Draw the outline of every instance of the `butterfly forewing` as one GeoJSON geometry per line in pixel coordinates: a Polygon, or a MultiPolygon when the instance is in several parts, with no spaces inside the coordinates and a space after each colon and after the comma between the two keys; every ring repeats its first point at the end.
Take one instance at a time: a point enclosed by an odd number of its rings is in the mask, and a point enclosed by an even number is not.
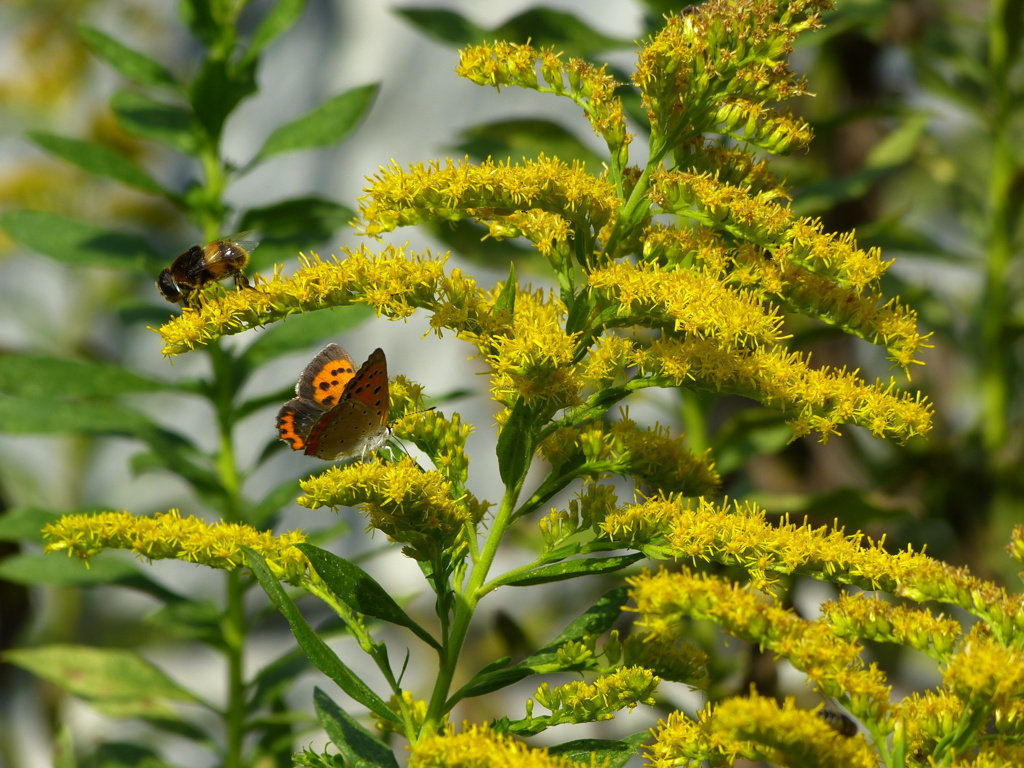
{"type": "Polygon", "coordinates": [[[357,374],[353,360],[343,348],[336,344],[330,344],[317,354],[301,375],[296,391],[298,396],[315,402],[326,408],[331,408],[341,401],[348,385],[357,374]]]}

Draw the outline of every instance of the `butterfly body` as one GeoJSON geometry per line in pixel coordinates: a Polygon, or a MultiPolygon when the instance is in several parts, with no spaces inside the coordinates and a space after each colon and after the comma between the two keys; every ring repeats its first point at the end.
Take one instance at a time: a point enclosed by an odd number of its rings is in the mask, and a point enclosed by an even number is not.
{"type": "Polygon", "coordinates": [[[278,436],[294,450],[329,461],[361,457],[382,447],[390,437],[391,431],[387,425],[389,410],[389,394],[386,361],[383,351],[377,348],[357,371],[351,357],[338,344],[330,344],[317,354],[302,373],[296,388],[296,396],[281,408],[277,417],[278,436]]]}

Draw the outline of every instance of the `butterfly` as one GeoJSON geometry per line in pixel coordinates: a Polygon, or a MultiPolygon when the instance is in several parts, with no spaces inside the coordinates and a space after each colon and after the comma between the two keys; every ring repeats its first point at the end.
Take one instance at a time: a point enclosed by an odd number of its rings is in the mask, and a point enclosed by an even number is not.
{"type": "Polygon", "coordinates": [[[380,348],[374,350],[364,364],[356,371],[353,359],[341,346],[332,343],[319,352],[302,372],[296,387],[296,397],[284,404],[277,414],[277,427],[280,438],[294,450],[329,461],[360,457],[379,449],[388,441],[392,433],[387,424],[389,413],[389,390],[385,354],[380,348]]]}

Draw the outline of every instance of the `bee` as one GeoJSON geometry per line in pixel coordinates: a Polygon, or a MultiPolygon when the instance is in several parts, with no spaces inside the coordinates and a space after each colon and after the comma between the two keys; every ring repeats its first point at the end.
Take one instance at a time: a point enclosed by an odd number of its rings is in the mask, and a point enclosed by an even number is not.
{"type": "Polygon", "coordinates": [[[259,245],[258,241],[246,239],[254,233],[246,231],[210,242],[203,246],[195,245],[176,257],[169,267],[161,271],[156,283],[159,292],[169,302],[188,307],[193,292],[212,282],[218,282],[230,277],[234,278],[236,288],[252,288],[242,270],[248,265],[251,251],[259,245]]]}
{"type": "Polygon", "coordinates": [[[818,716],[826,723],[841,735],[848,738],[854,736],[858,733],[858,727],[856,722],[852,718],[845,714],[832,709],[825,708],[818,711],[818,716]]]}

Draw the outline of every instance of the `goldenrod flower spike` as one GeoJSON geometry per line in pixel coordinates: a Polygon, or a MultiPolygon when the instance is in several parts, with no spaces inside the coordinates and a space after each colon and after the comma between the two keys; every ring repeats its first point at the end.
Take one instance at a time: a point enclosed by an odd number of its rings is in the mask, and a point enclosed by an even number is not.
{"type": "Polygon", "coordinates": [[[498,89],[510,85],[568,97],[582,107],[596,134],[605,139],[612,161],[613,177],[625,167],[628,159],[627,148],[633,137],[627,132],[622,100],[614,93],[619,84],[606,72],[606,67],[597,67],[582,59],[571,59],[565,64],[552,49],[535,50],[532,46],[505,42],[497,42],[492,45],[470,46],[460,52],[460,62],[455,73],[480,85],[491,85],[498,89]],[[545,84],[537,76],[538,69],[545,84]]]}
{"type": "Polygon", "coordinates": [[[683,713],[674,711],[655,731],[655,743],[647,749],[647,756],[653,768],[674,768],[678,766],[700,766],[707,759],[712,765],[731,764],[738,758],[798,768],[877,768],[878,756],[861,737],[848,738],[837,735],[834,729],[812,711],[799,708],[791,697],[780,703],[752,692],[749,696],[728,699],[702,710],[696,722],[683,713]]]}
{"type": "Polygon", "coordinates": [[[464,538],[472,533],[471,529],[482,517],[484,509],[470,494],[464,492],[457,498],[452,483],[438,471],[422,471],[411,457],[406,456],[394,464],[364,463],[332,467],[325,472],[301,482],[301,488],[306,495],[298,499],[299,504],[311,509],[325,507],[360,506],[368,516],[372,527],[382,531],[392,539],[409,545],[412,552],[435,554],[454,549],[464,538]]]}
{"type": "Polygon", "coordinates": [[[305,542],[305,535],[297,531],[276,536],[244,524],[226,523],[211,524],[194,517],[182,517],[176,509],[152,516],[138,516],[125,512],[67,515],[44,528],[43,532],[48,541],[46,552],[65,551],[86,560],[106,549],[127,549],[148,560],[175,559],[227,570],[247,567],[242,547],[253,549],[263,556],[271,570],[278,579],[297,585],[307,576],[308,566],[305,556],[293,545],[305,542]]]}
{"type": "Polygon", "coordinates": [[[717,131],[777,154],[805,146],[811,135],[805,123],[783,112],[765,108],[768,102],[780,103],[806,93],[802,82],[796,79],[786,63],[794,39],[804,30],[818,27],[817,13],[832,6],[827,0],[806,0],[787,3],[737,3],[724,0],[711,0],[700,5],[695,12],[667,17],[663,28],[642,45],[633,82],[640,91],[651,122],[653,145],[662,155],[707,131],[708,124],[717,124],[717,131]]]}
{"type": "Polygon", "coordinates": [[[603,763],[593,758],[588,762],[578,762],[570,757],[551,756],[545,748],[531,748],[521,741],[509,735],[496,733],[489,726],[469,725],[456,735],[452,730],[426,738],[411,747],[411,756],[408,764],[409,768],[599,768],[603,763]]]}
{"type": "Polygon", "coordinates": [[[891,692],[880,669],[863,661],[860,646],[837,636],[826,622],[801,619],[793,610],[778,606],[753,590],[714,576],[688,572],[670,573],[663,570],[655,574],[648,573],[627,579],[631,587],[631,597],[642,617],[638,623],[655,636],[674,638],[680,619],[687,617],[713,620],[727,632],[786,658],[825,694],[843,698],[852,713],[865,719],[880,720],[888,709],[891,692]]]}
{"type": "MultiPolygon", "coordinates": [[[[468,159],[458,162],[448,159],[443,163],[415,164],[404,170],[396,164],[379,170],[359,202],[364,234],[375,237],[399,227],[430,221],[458,220],[472,217],[484,222],[503,223],[508,216],[507,226],[517,228],[526,224],[521,214],[535,210],[555,214],[568,222],[575,233],[593,238],[609,223],[619,206],[619,199],[609,183],[589,173],[577,162],[570,164],[556,158],[541,158],[516,165],[488,160],[478,165],[470,164],[468,159]]],[[[552,237],[562,234],[552,229],[552,237]]]]}
{"type": "Polygon", "coordinates": [[[164,355],[175,355],[203,346],[222,336],[230,335],[286,318],[290,315],[359,303],[369,304],[381,315],[403,318],[422,308],[435,309],[446,286],[445,265],[446,257],[434,257],[428,252],[422,255],[406,252],[404,248],[388,246],[379,254],[374,254],[364,247],[353,251],[342,249],[347,258],[324,261],[316,254],[302,259],[302,268],[287,278],[276,273],[270,281],[256,275],[254,290],[231,291],[222,296],[207,295],[195,309],[188,309],[158,329],[165,343],[164,355]]]}

